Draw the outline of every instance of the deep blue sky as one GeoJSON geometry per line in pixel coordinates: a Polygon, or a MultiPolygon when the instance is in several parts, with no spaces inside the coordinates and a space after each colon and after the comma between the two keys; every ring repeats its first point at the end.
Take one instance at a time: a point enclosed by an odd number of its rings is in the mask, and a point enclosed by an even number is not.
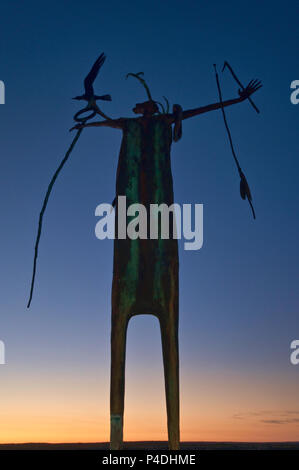
{"type": "MultiPolygon", "coordinates": [[[[198,252],[180,250],[180,338],[182,389],[205,379],[206,371],[224,376],[227,370],[240,378],[251,376],[265,379],[269,373],[274,381],[273,393],[277,400],[277,408],[285,409],[292,400],[286,392],[299,385],[299,369],[289,364],[289,343],[299,336],[298,305],[298,140],[299,106],[292,105],[289,98],[291,80],[299,79],[298,62],[298,2],[240,2],[166,1],[86,2],[54,1],[1,2],[0,31],[0,78],[6,84],[6,104],[0,106],[1,138],[0,202],[1,206],[0,337],[6,344],[8,364],[0,372],[8,391],[16,382],[22,390],[21,372],[38,382],[42,369],[62,378],[66,370],[89,377],[99,374],[105,384],[101,405],[108,407],[110,316],[110,294],[112,275],[112,241],[98,241],[94,234],[96,205],[114,199],[115,175],[121,136],[120,130],[86,129],[55,186],[46,214],[41,242],[35,293],[30,311],[26,309],[32,266],[33,249],[38,216],[47,185],[72,138],[68,131],[80,104],[69,99],[81,92],[85,75],[100,52],[104,51],[108,57],[94,88],[100,93],[111,93],[113,101],[103,105],[103,110],[113,117],[132,116],[131,108],[146,97],[143,88],[133,79],[125,80],[126,73],[144,71],[153,96],[157,101],[165,94],[171,103],[179,103],[186,109],[218,101],[213,62],[220,68],[227,59],[245,84],[252,78],[261,78],[264,87],[253,97],[261,112],[258,116],[247,102],[232,107],[227,114],[238,156],[252,190],[257,219],[253,221],[249,207],[239,196],[239,179],[234,165],[220,112],[214,112],[183,122],[183,140],[173,145],[172,162],[176,203],[204,203],[204,247],[198,252]]],[[[128,328],[128,371],[146,389],[146,370],[157,357],[157,371],[162,367],[158,326],[152,317],[137,317],[128,328]]],[[[228,73],[220,74],[224,99],[237,97],[237,86],[228,73]]],[[[254,405],[247,403],[247,412],[254,411],[254,405]]]]}

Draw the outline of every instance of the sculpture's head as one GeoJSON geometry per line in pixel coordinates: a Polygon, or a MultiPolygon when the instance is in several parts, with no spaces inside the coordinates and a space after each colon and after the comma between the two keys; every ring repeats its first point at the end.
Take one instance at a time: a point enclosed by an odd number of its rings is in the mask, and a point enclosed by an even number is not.
{"type": "Polygon", "coordinates": [[[156,103],[152,100],[148,100],[148,101],[141,103],[137,103],[133,109],[133,112],[136,114],[141,114],[144,116],[151,116],[159,111],[159,109],[156,103]]]}
{"type": "Polygon", "coordinates": [[[157,113],[161,114],[158,105],[162,107],[161,108],[163,113],[169,113],[169,104],[168,99],[164,97],[166,104],[166,109],[161,102],[153,100],[148,86],[145,81],[143,77],[143,72],[136,73],[138,74],[132,73],[128,73],[126,77],[127,78],[131,76],[137,79],[143,86],[145,88],[148,99],[149,100],[141,103],[137,103],[133,109],[134,114],[141,114],[144,116],[149,117],[157,113]]]}

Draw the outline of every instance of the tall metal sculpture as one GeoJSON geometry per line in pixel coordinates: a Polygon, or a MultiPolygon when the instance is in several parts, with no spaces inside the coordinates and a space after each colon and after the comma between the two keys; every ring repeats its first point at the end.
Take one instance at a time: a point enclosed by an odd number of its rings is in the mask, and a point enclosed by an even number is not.
{"type": "MultiPolygon", "coordinates": [[[[114,243],[112,298],[111,365],[110,411],[111,415],[110,446],[112,450],[120,449],[123,442],[123,428],[125,375],[126,338],[128,323],[132,316],[142,314],[151,314],[158,318],[161,331],[167,411],[169,449],[174,450],[179,449],[180,434],[179,427],[179,358],[178,335],[178,302],[179,282],[178,277],[179,265],[177,240],[170,235],[170,239],[162,239],[160,232],[157,239],[143,239],[119,238],[118,213],[118,206],[116,202],[116,237],[114,243]]],[[[150,204],[166,204],[170,206],[174,201],[170,154],[172,142],[179,140],[182,134],[182,121],[210,111],[215,110],[239,103],[245,100],[260,87],[260,82],[252,82],[245,88],[241,90],[236,98],[185,111],[178,105],[174,105],[172,112],[162,106],[163,112],[159,111],[158,103],[153,100],[141,73],[133,74],[144,86],[149,100],[135,105],[133,112],[139,117],[112,119],[106,117],[96,105],[93,90],[89,97],[87,106],[76,114],[75,119],[82,122],[74,126],[78,131],[74,141],[84,127],[111,127],[119,130],[123,133],[116,178],[116,201],[119,196],[126,196],[127,205],[138,203],[148,208],[150,204]],[[85,121],[96,114],[103,116],[105,121],[86,123],[85,121]],[[90,110],[93,112],[86,118],[79,118],[80,114],[90,110]]],[[[96,75],[91,73],[86,78],[94,80],[96,75]]],[[[107,95],[98,98],[107,100],[107,95]]],[[[43,210],[40,220],[39,230],[41,226],[43,210]]],[[[127,216],[126,224],[131,220],[127,216]]],[[[34,264],[33,283],[35,273],[34,264]]]]}

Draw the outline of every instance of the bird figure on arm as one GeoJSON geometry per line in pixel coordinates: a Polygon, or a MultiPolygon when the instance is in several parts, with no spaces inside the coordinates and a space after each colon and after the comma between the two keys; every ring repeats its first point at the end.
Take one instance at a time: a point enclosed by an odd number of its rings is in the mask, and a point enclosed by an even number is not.
{"type": "Polygon", "coordinates": [[[100,69],[104,63],[106,59],[105,53],[102,53],[95,62],[92,67],[90,71],[84,80],[84,94],[77,96],[72,99],[77,100],[83,100],[87,102],[87,106],[75,114],[74,119],[78,122],[85,121],[92,118],[97,114],[101,115],[105,120],[110,118],[104,114],[97,105],[96,101],[100,100],[107,101],[112,101],[110,94],[100,95],[95,95],[93,87],[93,84],[98,74],[100,69]],[[80,115],[90,110],[94,111],[90,115],[84,118],[79,118],[79,114],[80,115]]]}

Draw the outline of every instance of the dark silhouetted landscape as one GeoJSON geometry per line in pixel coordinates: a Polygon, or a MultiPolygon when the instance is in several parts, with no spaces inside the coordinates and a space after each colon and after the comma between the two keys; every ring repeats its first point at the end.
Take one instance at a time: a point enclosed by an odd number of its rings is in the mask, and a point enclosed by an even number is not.
{"type": "MultiPolygon", "coordinates": [[[[180,446],[182,450],[265,450],[299,450],[299,442],[267,442],[263,443],[259,442],[182,442],[180,446]]],[[[98,450],[109,450],[109,442],[104,443],[64,443],[60,444],[36,443],[10,444],[0,444],[0,450],[98,450]]],[[[168,443],[165,441],[137,441],[135,442],[125,442],[123,449],[126,450],[168,450],[168,443]]]]}

